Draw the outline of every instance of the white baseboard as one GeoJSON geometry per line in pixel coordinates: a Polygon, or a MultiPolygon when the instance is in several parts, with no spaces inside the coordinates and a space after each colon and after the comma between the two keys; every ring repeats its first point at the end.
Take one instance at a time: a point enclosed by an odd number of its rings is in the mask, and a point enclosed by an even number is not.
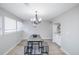
{"type": "Polygon", "coordinates": [[[8,51],[3,54],[3,55],[7,55],[11,50],[17,46],[17,44],[18,44],[23,40],[19,40],[16,44],[11,47],[8,51]]]}
{"type": "Polygon", "coordinates": [[[60,49],[67,55],[71,55],[61,47],[62,46],[57,43],[53,41],[52,42],[56,43],[59,47],[60,45],[60,49]]]}
{"type": "Polygon", "coordinates": [[[60,49],[67,55],[71,55],[61,47],[60,49]]]}

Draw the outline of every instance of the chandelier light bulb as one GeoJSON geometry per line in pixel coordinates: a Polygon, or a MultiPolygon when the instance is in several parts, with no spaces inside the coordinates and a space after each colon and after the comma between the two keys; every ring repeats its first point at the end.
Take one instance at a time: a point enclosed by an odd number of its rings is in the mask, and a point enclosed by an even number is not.
{"type": "Polygon", "coordinates": [[[40,19],[39,17],[39,21],[42,21],[41,17],[40,19]]]}

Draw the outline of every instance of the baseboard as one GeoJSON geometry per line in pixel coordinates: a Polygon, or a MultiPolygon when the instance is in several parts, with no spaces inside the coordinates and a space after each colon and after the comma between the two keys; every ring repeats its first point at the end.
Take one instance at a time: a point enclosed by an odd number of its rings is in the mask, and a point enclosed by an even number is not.
{"type": "Polygon", "coordinates": [[[18,41],[14,46],[13,46],[6,52],[2,55],[7,55],[11,50],[17,46],[17,44],[18,44],[23,40],[18,41]]]}
{"type": "Polygon", "coordinates": [[[61,47],[60,49],[67,55],[70,55],[68,52],[61,47]]]}
{"type": "Polygon", "coordinates": [[[60,49],[61,47],[61,46],[55,42],[52,43],[56,44],[60,49]]]}
{"type": "Polygon", "coordinates": [[[52,42],[58,45],[56,46],[59,46],[62,51],[67,55],[71,55],[65,50],[63,49],[65,48],[60,47],[62,46],[55,42],[52,42]]]}

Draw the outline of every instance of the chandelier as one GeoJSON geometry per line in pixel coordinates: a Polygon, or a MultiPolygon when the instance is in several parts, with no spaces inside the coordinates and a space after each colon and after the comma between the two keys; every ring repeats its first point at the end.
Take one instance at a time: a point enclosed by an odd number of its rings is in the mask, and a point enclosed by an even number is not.
{"type": "Polygon", "coordinates": [[[38,17],[37,11],[35,11],[34,19],[33,17],[31,20],[31,22],[35,25],[39,24],[40,22],[41,24],[42,19],[38,17]]]}

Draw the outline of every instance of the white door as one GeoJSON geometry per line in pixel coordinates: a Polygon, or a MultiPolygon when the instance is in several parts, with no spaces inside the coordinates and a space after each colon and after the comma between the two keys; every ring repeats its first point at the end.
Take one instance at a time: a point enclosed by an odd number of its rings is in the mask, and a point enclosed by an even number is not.
{"type": "Polygon", "coordinates": [[[61,46],[61,34],[59,33],[57,33],[57,29],[58,31],[57,27],[58,25],[57,24],[53,24],[52,28],[52,32],[53,36],[52,34],[53,42],[55,42],[59,45],[61,46]]]}

